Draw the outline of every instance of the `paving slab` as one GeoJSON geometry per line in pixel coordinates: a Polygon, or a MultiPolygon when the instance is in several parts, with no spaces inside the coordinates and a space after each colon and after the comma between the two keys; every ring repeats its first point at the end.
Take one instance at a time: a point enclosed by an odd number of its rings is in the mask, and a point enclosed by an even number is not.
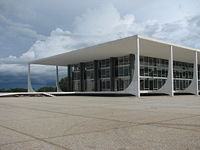
{"type": "Polygon", "coordinates": [[[118,128],[132,125],[132,124],[124,122],[113,121],[111,120],[106,120],[91,118],[85,118],[77,116],[68,116],[68,117],[48,118],[37,119],[31,120],[10,121],[1,122],[0,124],[21,132],[31,135],[41,138],[45,138],[57,136],[61,136],[70,134],[74,134],[86,132],[91,132],[101,130],[116,128],[118,128]]]}
{"type": "Polygon", "coordinates": [[[123,97],[107,97],[85,96],[42,97],[36,97],[0,98],[0,150],[46,150],[58,150],[62,149],[67,150],[138,150],[160,149],[165,150],[177,149],[184,150],[200,150],[200,98],[197,96],[184,96],[171,97],[167,96],[143,96],[139,98],[129,96],[123,97]]]}
{"type": "Polygon", "coordinates": [[[64,147],[63,149],[61,146],[59,146],[49,143],[47,143],[42,141],[34,140],[35,141],[20,142],[12,144],[7,144],[0,146],[0,149],[3,150],[71,150],[69,149],[64,147]]]}
{"type": "Polygon", "coordinates": [[[116,111],[111,113],[99,114],[92,115],[90,116],[95,116],[101,118],[111,119],[115,120],[126,121],[132,123],[145,123],[158,122],[176,119],[179,118],[183,118],[192,116],[194,115],[186,114],[176,113],[166,112],[168,113],[155,111],[136,110],[138,111],[134,110],[136,111],[119,111],[121,112],[116,111]]]}
{"type": "Polygon", "coordinates": [[[161,126],[172,128],[182,129],[186,130],[190,130],[200,132],[200,116],[196,116],[192,117],[182,119],[179,119],[168,121],[161,122],[155,123],[152,125],[161,126]]]}
{"type": "Polygon", "coordinates": [[[0,146],[6,144],[20,142],[32,140],[34,139],[30,137],[19,133],[18,132],[14,132],[14,131],[0,126],[0,146]]]}
{"type": "Polygon", "coordinates": [[[84,134],[68,136],[46,139],[49,141],[56,143],[74,150],[85,149],[85,150],[89,149],[102,150],[133,150],[137,149],[142,150],[152,150],[159,149],[170,150],[174,149],[187,150],[187,149],[198,150],[200,149],[200,145],[199,143],[200,139],[199,135],[200,133],[170,128],[151,126],[144,125],[140,126],[136,126],[124,128],[108,130],[109,131],[96,132],[84,134]]]}
{"type": "Polygon", "coordinates": [[[39,111],[28,109],[12,107],[9,107],[1,108],[5,106],[1,106],[0,111],[0,122],[5,121],[22,120],[30,120],[38,118],[53,118],[57,117],[66,116],[63,114],[53,113],[49,112],[39,111]]]}

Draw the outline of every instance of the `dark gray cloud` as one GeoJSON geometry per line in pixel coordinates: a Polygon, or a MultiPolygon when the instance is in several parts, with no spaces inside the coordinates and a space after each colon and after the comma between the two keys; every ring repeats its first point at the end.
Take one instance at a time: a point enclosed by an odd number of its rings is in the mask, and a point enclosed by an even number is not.
{"type": "MultiPolygon", "coordinates": [[[[13,88],[27,88],[27,75],[26,73],[10,74],[0,73],[0,88],[6,89],[13,88]]],[[[39,87],[46,86],[55,86],[55,79],[51,76],[45,76],[41,74],[42,75],[33,76],[32,79],[33,88],[38,89],[39,87]]]]}
{"type": "Polygon", "coordinates": [[[9,31],[10,33],[10,34],[14,35],[15,34],[23,36],[27,36],[25,37],[30,38],[28,37],[36,39],[38,40],[42,40],[45,39],[45,36],[42,35],[37,33],[37,32],[32,29],[31,25],[27,24],[20,23],[16,22],[14,22],[8,19],[4,16],[0,15],[0,22],[3,27],[4,25],[4,29],[7,30],[3,32],[9,31]]]}
{"type": "MultiPolygon", "coordinates": [[[[27,66],[16,64],[12,64],[6,65],[0,65],[0,88],[8,89],[11,88],[27,88],[27,66]]],[[[56,76],[56,72],[55,67],[48,66],[44,66],[34,65],[31,68],[31,77],[33,88],[38,89],[39,87],[48,86],[55,86],[56,82],[55,78],[56,76]]],[[[60,79],[66,76],[67,75],[67,71],[66,67],[59,67],[59,77],[60,79]]]]}
{"type": "Polygon", "coordinates": [[[45,36],[38,33],[34,30],[32,29],[31,25],[27,24],[19,23],[20,22],[15,22],[9,19],[2,15],[0,15],[0,48],[2,53],[1,54],[0,58],[3,57],[8,56],[12,54],[13,55],[19,56],[19,55],[27,50],[35,40],[40,40],[45,39],[45,36]]]}

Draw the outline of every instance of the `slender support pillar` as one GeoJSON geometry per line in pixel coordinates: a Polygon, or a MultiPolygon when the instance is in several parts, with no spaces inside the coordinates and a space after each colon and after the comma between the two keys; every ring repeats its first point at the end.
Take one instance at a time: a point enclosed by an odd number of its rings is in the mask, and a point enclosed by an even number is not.
{"type": "Polygon", "coordinates": [[[171,96],[174,96],[174,84],[173,80],[174,82],[173,71],[173,46],[170,46],[169,51],[168,67],[168,74],[167,79],[165,83],[160,89],[155,92],[156,93],[162,93],[167,94],[171,96]]]}
{"type": "Polygon", "coordinates": [[[170,81],[171,85],[170,83],[170,87],[169,91],[170,89],[169,94],[170,96],[174,96],[174,84],[173,69],[173,46],[170,46],[170,56],[169,63],[170,69],[169,74],[168,74],[170,79],[171,79],[170,81]]]}
{"type": "Polygon", "coordinates": [[[139,97],[140,97],[140,40],[138,36],[137,39],[137,46],[135,60],[135,71],[137,79],[136,84],[136,96],[139,97]]]}
{"type": "Polygon", "coordinates": [[[70,65],[68,65],[68,91],[71,92],[72,90],[72,66],[70,65]]]}
{"type": "Polygon", "coordinates": [[[94,60],[94,91],[98,91],[99,89],[99,69],[98,60],[94,60]]]}
{"type": "Polygon", "coordinates": [[[196,50],[195,54],[194,65],[194,81],[195,79],[194,84],[195,84],[194,87],[194,93],[195,95],[199,95],[198,88],[198,53],[196,50]]]}
{"type": "Polygon", "coordinates": [[[31,78],[30,65],[29,63],[28,66],[28,82],[27,80],[28,84],[28,92],[35,92],[33,88],[32,87],[31,78]]]}
{"type": "Polygon", "coordinates": [[[110,60],[110,79],[111,83],[110,81],[111,85],[111,91],[114,91],[115,89],[115,60],[117,60],[113,57],[111,57],[110,60]]]}
{"type": "Polygon", "coordinates": [[[194,95],[199,95],[198,90],[198,52],[196,51],[195,50],[194,55],[193,61],[194,59],[193,68],[193,78],[190,85],[184,90],[181,92],[196,94],[194,95]]]}
{"type": "Polygon", "coordinates": [[[121,92],[130,94],[134,95],[138,97],[140,97],[140,40],[138,36],[137,35],[136,44],[136,48],[135,57],[133,57],[134,59],[132,60],[134,61],[129,63],[133,63],[133,62],[135,63],[131,65],[134,65],[134,71],[132,75],[132,80],[130,84],[127,88],[122,91],[119,92],[121,92]]]}
{"type": "Polygon", "coordinates": [[[137,35],[136,44],[136,48],[135,59],[135,63],[133,77],[131,83],[127,89],[124,90],[126,91],[128,90],[129,92],[131,88],[133,90],[132,92],[135,96],[140,97],[140,40],[138,36],[137,35]]]}
{"type": "Polygon", "coordinates": [[[61,92],[63,90],[60,89],[59,82],[59,77],[58,70],[58,66],[56,66],[56,84],[57,92],[61,92]]]}

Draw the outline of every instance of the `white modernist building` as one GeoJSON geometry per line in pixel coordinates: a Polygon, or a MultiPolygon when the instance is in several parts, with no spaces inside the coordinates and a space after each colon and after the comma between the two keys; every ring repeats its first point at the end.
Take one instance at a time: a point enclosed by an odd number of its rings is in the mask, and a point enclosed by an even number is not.
{"type": "Polygon", "coordinates": [[[68,75],[69,81],[68,85],[70,90],[69,92],[78,93],[110,93],[131,94],[139,97],[143,93],[158,93],[167,94],[172,96],[176,93],[188,93],[198,95],[200,88],[200,66],[198,63],[200,59],[200,51],[197,49],[187,47],[165,42],[153,39],[138,35],[105,43],[90,47],[72,51],[62,54],[29,62],[28,69],[28,92],[34,91],[31,84],[30,66],[31,64],[50,65],[56,66],[56,73],[57,77],[56,79],[57,91],[61,91],[58,82],[58,66],[68,66],[68,75]]]}

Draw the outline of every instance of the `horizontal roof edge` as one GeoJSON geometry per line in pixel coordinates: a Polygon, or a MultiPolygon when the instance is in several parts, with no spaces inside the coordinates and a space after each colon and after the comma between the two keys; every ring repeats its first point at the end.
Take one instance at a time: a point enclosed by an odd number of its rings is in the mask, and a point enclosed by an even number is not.
{"type": "Polygon", "coordinates": [[[141,39],[148,40],[150,41],[159,43],[167,45],[171,45],[175,47],[186,49],[194,51],[196,51],[200,52],[200,50],[198,49],[193,48],[180,45],[168,42],[166,42],[164,41],[151,38],[140,35],[136,35],[132,36],[124,38],[111,41],[103,43],[102,43],[88,47],[78,49],[69,51],[70,52],[63,53],[56,55],[47,57],[32,61],[28,62],[28,64],[38,64],[38,62],[49,59],[54,58],[58,56],[60,56],[64,54],[68,54],[72,53],[70,54],[76,53],[80,51],[83,51],[87,49],[92,49],[90,48],[101,46],[106,45],[110,43],[118,42],[119,41],[128,39],[132,38],[137,37],[141,39]]]}
{"type": "Polygon", "coordinates": [[[143,35],[138,35],[139,38],[142,39],[151,41],[163,44],[167,45],[171,45],[172,46],[181,48],[195,51],[199,51],[200,53],[200,49],[193,48],[181,45],[169,42],[167,42],[160,40],[148,37],[142,36],[143,35]]]}
{"type": "Polygon", "coordinates": [[[95,47],[100,46],[102,46],[113,42],[117,42],[123,40],[125,40],[131,38],[137,37],[140,35],[135,35],[133,36],[126,37],[124,38],[118,39],[111,41],[107,41],[109,42],[102,43],[87,47],[78,49],[72,50],[68,52],[63,53],[51,56],[43,58],[28,62],[28,64],[30,64],[34,63],[38,61],[40,61],[51,58],[65,54],[72,52],[74,52],[81,51],[86,49],[95,47]]]}

